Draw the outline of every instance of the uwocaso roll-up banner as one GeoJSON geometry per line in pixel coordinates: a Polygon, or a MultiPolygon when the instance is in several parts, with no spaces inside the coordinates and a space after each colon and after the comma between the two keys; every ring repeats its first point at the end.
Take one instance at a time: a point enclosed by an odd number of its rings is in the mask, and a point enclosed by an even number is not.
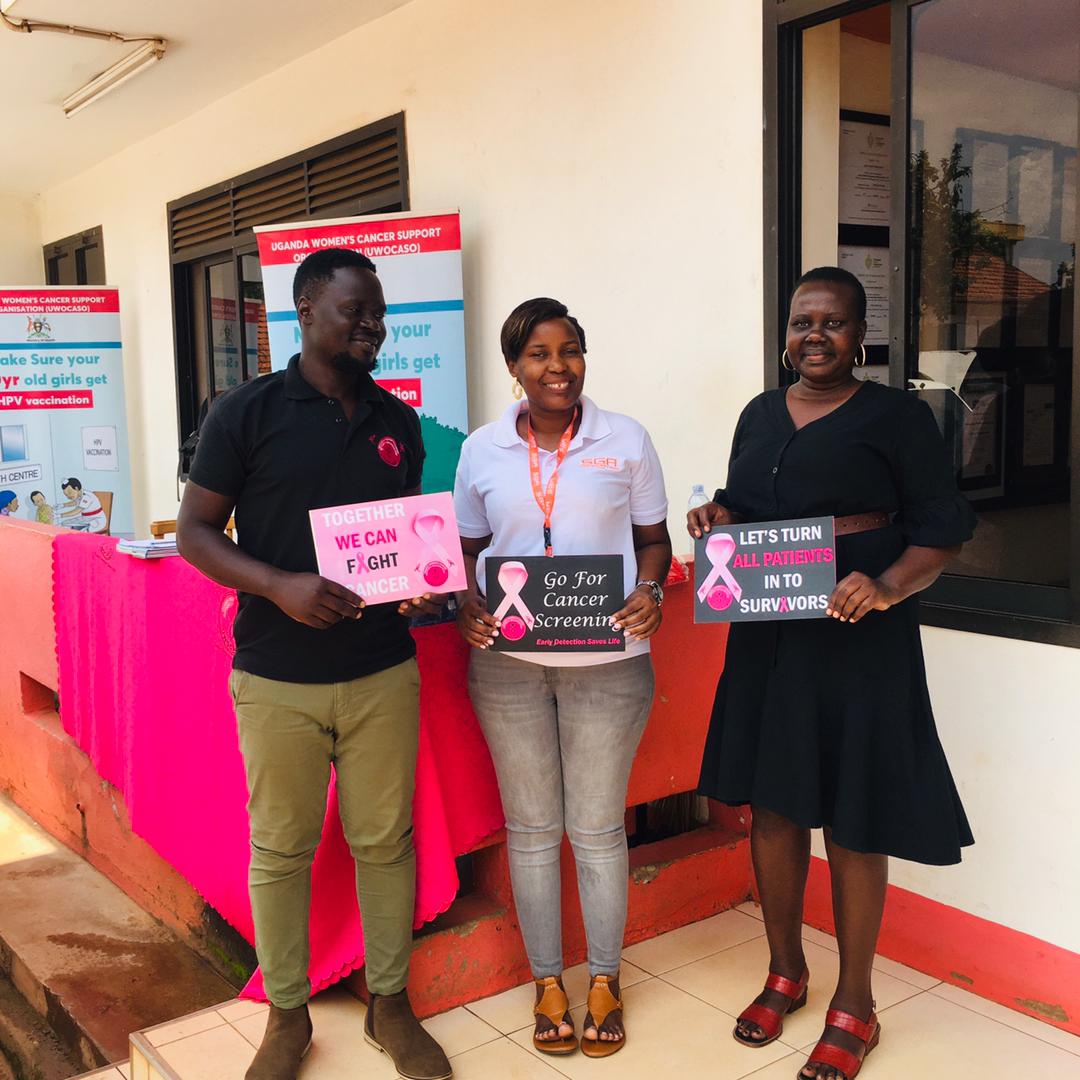
{"type": "Polygon", "coordinates": [[[0,513],[88,532],[128,536],[134,533],[117,289],[69,287],[0,288],[0,513]]]}
{"type": "Polygon", "coordinates": [[[362,252],[375,263],[387,303],[387,336],[373,377],[385,388],[419,411],[427,455],[422,486],[426,492],[452,489],[459,452],[468,430],[465,366],[464,315],[459,214],[455,212],[435,214],[396,214],[260,227],[256,229],[263,275],[272,365],[279,371],[300,348],[300,333],[292,298],[292,284],[297,265],[308,255],[323,248],[340,247],[362,252]]]}

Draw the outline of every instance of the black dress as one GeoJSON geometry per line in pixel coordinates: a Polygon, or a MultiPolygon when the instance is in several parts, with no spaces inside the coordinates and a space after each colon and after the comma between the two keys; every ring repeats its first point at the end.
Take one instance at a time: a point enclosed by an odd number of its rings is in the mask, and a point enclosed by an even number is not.
{"type": "MultiPolygon", "coordinates": [[[[973,839],[935,727],[926,681],[916,596],[882,612],[871,612],[855,624],[826,619],[733,624],[704,754],[700,792],[731,805],[750,803],[774,811],[804,827],[832,826],[834,842],[855,851],[881,853],[929,864],[954,864],[973,839]]],[[[867,382],[833,412],[796,431],[782,389],[759,394],[743,411],[735,432],[726,487],[714,499],[749,522],[885,511],[895,515],[892,526],[837,538],[837,580],[855,569],[877,577],[910,545],[944,547],[970,540],[976,517],[957,486],[931,409],[910,393],[867,382]]]]}

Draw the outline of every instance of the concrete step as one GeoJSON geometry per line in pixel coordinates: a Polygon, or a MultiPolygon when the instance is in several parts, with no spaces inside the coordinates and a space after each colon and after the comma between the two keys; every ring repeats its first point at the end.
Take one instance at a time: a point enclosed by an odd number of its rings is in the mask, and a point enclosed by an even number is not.
{"type": "MultiPolygon", "coordinates": [[[[459,896],[449,908],[415,935],[410,967],[409,995],[418,1016],[427,1017],[519,985],[530,976],[510,889],[506,844],[490,842],[472,852],[474,892],[459,896]]],[[[667,838],[633,847],[630,851],[628,905],[625,943],[629,945],[716,914],[749,899],[751,874],[748,837],[722,824],[710,824],[667,838]]],[[[568,842],[564,842],[561,856],[563,955],[568,967],[584,961],[587,951],[574,867],[568,842]]],[[[363,969],[346,976],[345,985],[357,998],[368,999],[363,969]]]]}
{"type": "Polygon", "coordinates": [[[76,1072],[128,1058],[128,1033],[234,998],[236,990],[167,929],[137,906],[125,893],[73,852],[53,839],[11,803],[0,796],[0,971],[77,1064],[76,1072]]]}
{"type": "Polygon", "coordinates": [[[37,1012],[33,1010],[7,979],[0,977],[0,1079],[33,1077],[37,1080],[65,1080],[83,1067],[37,1012]]]}

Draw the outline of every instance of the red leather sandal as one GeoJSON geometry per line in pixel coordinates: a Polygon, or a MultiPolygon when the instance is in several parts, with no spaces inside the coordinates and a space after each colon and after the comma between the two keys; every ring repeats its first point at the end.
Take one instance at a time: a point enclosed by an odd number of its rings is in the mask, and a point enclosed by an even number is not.
{"type": "Polygon", "coordinates": [[[782,1013],[768,1006],[754,1003],[747,1007],[740,1015],[736,1026],[733,1031],[733,1037],[744,1046],[759,1047],[767,1045],[779,1037],[783,1029],[782,1017],[798,1010],[806,1004],[809,971],[805,968],[803,974],[797,982],[770,971],[764,987],[781,994],[791,999],[787,1009],[782,1013]],[[764,1039],[745,1038],[739,1034],[739,1024],[745,1021],[754,1024],[760,1028],[765,1035],[764,1039]]]}
{"type": "MultiPolygon", "coordinates": [[[[839,1069],[847,1080],[854,1080],[860,1070],[865,1057],[878,1045],[881,1029],[876,1014],[872,1011],[868,1021],[863,1021],[851,1014],[840,1010],[831,1009],[827,1012],[825,1025],[850,1033],[864,1043],[863,1052],[858,1055],[821,1039],[807,1061],[808,1066],[826,1066],[839,1069]]],[[[806,1080],[800,1069],[797,1080],[806,1080]]]]}

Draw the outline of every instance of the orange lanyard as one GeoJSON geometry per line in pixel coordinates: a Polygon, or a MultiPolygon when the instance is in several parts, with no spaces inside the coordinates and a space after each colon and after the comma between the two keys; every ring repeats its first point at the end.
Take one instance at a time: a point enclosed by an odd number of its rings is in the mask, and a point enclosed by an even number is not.
{"type": "Polygon", "coordinates": [[[568,451],[573,435],[573,430],[577,415],[576,408],[572,420],[561,436],[556,453],[556,464],[545,490],[542,488],[538,448],[530,418],[528,426],[528,440],[530,475],[534,498],[544,518],[543,531],[545,554],[548,558],[553,556],[551,529],[551,519],[555,503],[559,471],[568,451]]]}

